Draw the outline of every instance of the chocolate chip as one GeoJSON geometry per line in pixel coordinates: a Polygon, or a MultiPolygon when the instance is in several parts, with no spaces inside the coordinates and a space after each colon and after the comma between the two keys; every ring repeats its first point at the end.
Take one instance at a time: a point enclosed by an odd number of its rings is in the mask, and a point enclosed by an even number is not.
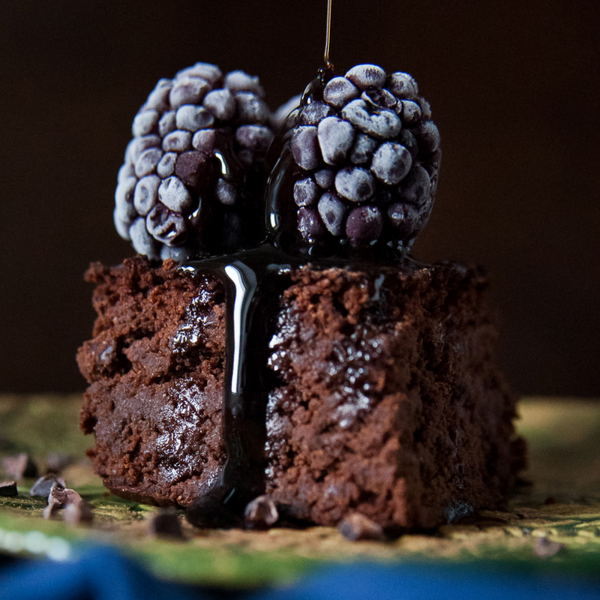
{"type": "Polygon", "coordinates": [[[80,495],[75,490],[63,488],[61,485],[54,484],[51,489],[48,499],[48,503],[43,512],[43,516],[46,520],[56,516],[60,510],[64,508],[68,505],[80,505],[83,501],[80,495]]]}
{"type": "Polygon", "coordinates": [[[17,485],[16,481],[7,481],[5,482],[0,482],[0,497],[14,497],[18,495],[17,485]]]}
{"type": "Polygon", "coordinates": [[[22,453],[20,454],[6,457],[2,459],[2,465],[5,472],[8,476],[18,480],[25,478],[30,478],[37,477],[39,473],[38,467],[31,457],[26,453],[22,453]]]}
{"type": "Polygon", "coordinates": [[[359,513],[352,513],[344,518],[338,525],[338,531],[347,539],[351,541],[370,540],[383,541],[385,537],[382,527],[371,519],[359,513]]]}
{"type": "Polygon", "coordinates": [[[31,488],[29,494],[33,497],[42,497],[48,499],[52,490],[55,485],[59,488],[65,488],[66,486],[64,479],[54,474],[50,473],[39,478],[31,488]]]}
{"type": "Polygon", "coordinates": [[[540,537],[535,540],[533,551],[535,555],[542,558],[549,558],[554,556],[564,548],[565,548],[565,545],[560,543],[551,541],[546,537],[540,537]]]}
{"type": "Polygon", "coordinates": [[[258,529],[262,530],[267,529],[274,525],[279,519],[279,515],[276,504],[273,499],[266,495],[262,495],[251,501],[246,507],[244,515],[246,526],[251,529],[258,529]]]}
{"type": "Polygon", "coordinates": [[[184,539],[184,536],[179,516],[176,511],[164,510],[153,515],[148,524],[148,533],[153,536],[163,538],[180,539],[184,539]]]}
{"type": "Polygon", "coordinates": [[[52,486],[48,498],[48,503],[58,504],[60,509],[69,504],[78,504],[82,502],[82,499],[78,492],[72,489],[66,488],[58,482],[55,482],[52,486]]]}

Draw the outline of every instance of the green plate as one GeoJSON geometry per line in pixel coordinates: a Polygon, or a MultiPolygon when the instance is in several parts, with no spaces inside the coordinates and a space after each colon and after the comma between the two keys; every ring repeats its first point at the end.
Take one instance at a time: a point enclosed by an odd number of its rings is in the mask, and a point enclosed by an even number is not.
{"type": "Polygon", "coordinates": [[[58,452],[79,458],[63,473],[67,483],[94,507],[95,518],[92,525],[71,527],[60,520],[45,520],[41,517],[45,502],[28,496],[32,480],[20,481],[18,498],[0,498],[0,552],[51,558],[58,561],[72,560],[92,543],[114,544],[161,577],[176,581],[233,587],[251,587],[268,584],[288,584],[308,572],[328,565],[360,560],[382,561],[388,563],[413,561],[469,563],[519,570],[598,577],[600,558],[600,403],[586,400],[531,398],[522,402],[519,428],[530,443],[530,465],[525,477],[531,484],[522,487],[504,511],[483,511],[461,524],[444,526],[433,532],[405,535],[393,542],[348,542],[335,529],[318,527],[301,530],[279,528],[264,532],[233,530],[196,530],[182,520],[186,540],[166,541],[148,536],[148,522],[155,508],[117,498],[105,491],[83,454],[91,441],[77,429],[80,396],[0,396],[0,457],[20,452],[30,452],[42,466],[48,452],[58,452]],[[561,550],[547,558],[535,552],[539,537],[561,544],[561,550]]]}

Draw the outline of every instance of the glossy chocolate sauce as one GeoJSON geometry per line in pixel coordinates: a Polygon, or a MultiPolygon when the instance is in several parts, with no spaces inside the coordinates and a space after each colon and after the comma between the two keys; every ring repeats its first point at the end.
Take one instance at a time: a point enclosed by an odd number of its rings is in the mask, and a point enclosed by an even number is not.
{"type": "MultiPolygon", "coordinates": [[[[363,249],[359,255],[350,248],[337,248],[309,245],[298,235],[293,190],[295,164],[292,158],[289,141],[298,116],[298,108],[290,115],[272,145],[271,155],[277,158],[268,181],[265,196],[264,242],[257,247],[226,255],[190,261],[181,267],[181,271],[191,276],[212,275],[220,281],[225,291],[226,311],[226,358],[223,405],[222,437],[226,454],[226,462],[219,476],[209,491],[196,499],[188,509],[188,521],[200,527],[239,523],[246,503],[264,492],[265,478],[266,405],[269,391],[276,386],[275,375],[267,369],[269,342],[275,327],[282,292],[289,286],[291,270],[309,263],[316,268],[346,267],[368,269],[385,264],[396,266],[403,261],[412,262],[405,255],[399,256],[396,250],[376,248],[371,255],[363,249]]],[[[322,99],[323,88],[332,73],[324,69],[317,79],[307,86],[300,106],[322,99]]],[[[222,154],[220,160],[223,164],[226,159],[222,154]]]]}

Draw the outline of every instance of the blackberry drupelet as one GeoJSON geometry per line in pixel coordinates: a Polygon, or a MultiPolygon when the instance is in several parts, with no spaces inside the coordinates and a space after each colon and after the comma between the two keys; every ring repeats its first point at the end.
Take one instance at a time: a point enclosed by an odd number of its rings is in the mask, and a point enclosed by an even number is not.
{"type": "Polygon", "coordinates": [[[153,259],[173,258],[177,261],[251,247],[260,242],[262,237],[261,216],[262,184],[266,177],[264,166],[265,155],[273,137],[271,113],[264,101],[264,92],[257,78],[236,70],[224,76],[218,67],[204,62],[178,72],[174,79],[161,79],[134,119],[132,128],[133,138],[126,149],[125,162],[120,171],[115,197],[114,221],[118,232],[124,239],[131,241],[136,251],[153,259]]]}
{"type": "Polygon", "coordinates": [[[436,191],[441,154],[439,132],[432,120],[429,104],[418,94],[417,84],[409,74],[399,72],[388,75],[379,66],[363,64],[353,67],[344,76],[314,82],[308,87],[284,137],[283,150],[269,182],[267,214],[268,224],[278,245],[288,252],[311,255],[337,255],[370,249],[384,253],[398,254],[408,250],[429,219],[436,191]]]}

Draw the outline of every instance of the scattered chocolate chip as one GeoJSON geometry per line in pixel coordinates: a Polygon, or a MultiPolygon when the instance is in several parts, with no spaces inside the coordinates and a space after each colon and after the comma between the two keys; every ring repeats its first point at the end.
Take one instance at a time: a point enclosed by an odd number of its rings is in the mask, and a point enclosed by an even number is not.
{"type": "Polygon", "coordinates": [[[534,545],[534,554],[539,557],[544,558],[549,558],[555,555],[565,547],[565,545],[560,543],[551,541],[546,537],[536,538],[534,545]]]}
{"type": "Polygon", "coordinates": [[[43,512],[43,516],[45,519],[49,519],[58,515],[59,511],[69,505],[75,505],[79,506],[83,501],[80,495],[76,491],[62,487],[60,484],[55,483],[52,487],[48,496],[48,503],[43,512]]]}
{"type": "Polygon", "coordinates": [[[74,490],[66,488],[59,484],[55,483],[52,487],[48,496],[48,502],[51,503],[60,504],[59,508],[62,508],[68,504],[80,504],[82,500],[81,496],[74,490]]]}
{"type": "Polygon", "coordinates": [[[274,525],[279,519],[279,514],[275,503],[272,498],[266,495],[262,495],[251,501],[246,507],[244,515],[246,526],[251,529],[267,529],[274,525]]]}
{"type": "Polygon", "coordinates": [[[184,539],[184,536],[179,517],[176,511],[168,510],[164,510],[155,514],[151,519],[148,526],[148,533],[156,537],[176,539],[184,539]]]}
{"type": "Polygon", "coordinates": [[[359,513],[354,513],[345,517],[338,525],[338,531],[347,539],[351,541],[370,540],[383,541],[385,537],[382,527],[367,517],[359,513]]]}
{"type": "Polygon", "coordinates": [[[66,505],[63,512],[63,520],[69,525],[73,526],[82,523],[91,523],[94,518],[93,509],[87,502],[83,501],[79,503],[71,503],[66,505]]]}
{"type": "Polygon", "coordinates": [[[37,480],[31,488],[29,494],[33,497],[42,497],[48,499],[54,485],[60,488],[66,488],[65,480],[53,473],[49,473],[41,477],[37,480]]]}
{"type": "Polygon", "coordinates": [[[9,481],[0,483],[0,497],[13,497],[18,495],[17,485],[16,481],[9,481]]]}
{"type": "Polygon", "coordinates": [[[17,455],[5,457],[2,461],[2,465],[5,472],[8,476],[12,477],[18,481],[24,478],[30,478],[37,477],[39,473],[38,468],[36,464],[29,455],[25,453],[22,453],[17,455]]]}

